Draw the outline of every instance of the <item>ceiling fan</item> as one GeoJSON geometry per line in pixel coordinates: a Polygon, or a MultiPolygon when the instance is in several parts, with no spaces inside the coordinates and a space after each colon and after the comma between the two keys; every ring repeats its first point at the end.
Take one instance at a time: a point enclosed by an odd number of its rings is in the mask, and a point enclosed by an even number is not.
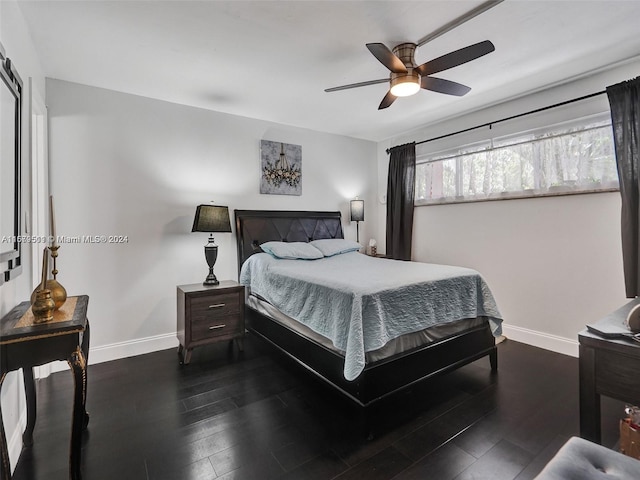
{"type": "Polygon", "coordinates": [[[325,92],[331,92],[389,82],[390,88],[378,107],[379,110],[387,108],[399,97],[412,95],[418,92],[420,88],[454,96],[463,96],[472,89],[468,86],[448,80],[431,76],[432,75],[476,59],[494,51],[495,47],[490,41],[486,40],[449,53],[418,66],[415,62],[414,56],[417,45],[413,43],[403,43],[396,46],[391,50],[382,43],[369,43],[365,45],[373,55],[391,72],[389,78],[362,82],[326,89],[325,92]]]}
{"type": "Polygon", "coordinates": [[[370,52],[391,72],[389,78],[362,82],[326,89],[325,92],[331,92],[388,82],[390,86],[389,90],[378,107],[379,110],[387,108],[400,96],[409,96],[418,92],[420,88],[450,95],[462,96],[470,91],[470,87],[448,80],[431,76],[432,75],[476,59],[494,51],[496,47],[488,40],[471,45],[449,53],[418,66],[414,59],[415,50],[430,41],[450,31],[486,11],[503,2],[505,0],[488,0],[460,17],[455,19],[434,32],[419,40],[417,44],[411,43],[403,43],[396,46],[391,50],[382,43],[370,43],[366,45],[370,52]]]}

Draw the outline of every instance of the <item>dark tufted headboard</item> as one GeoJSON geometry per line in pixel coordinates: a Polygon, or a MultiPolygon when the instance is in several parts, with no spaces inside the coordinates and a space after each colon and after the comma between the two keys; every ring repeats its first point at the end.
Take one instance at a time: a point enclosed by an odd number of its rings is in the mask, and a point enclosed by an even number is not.
{"type": "Polygon", "coordinates": [[[238,255],[238,275],[245,260],[255,253],[260,251],[259,245],[268,241],[307,242],[318,239],[337,238],[343,238],[340,212],[292,211],[242,210],[234,210],[235,218],[238,255]]]}

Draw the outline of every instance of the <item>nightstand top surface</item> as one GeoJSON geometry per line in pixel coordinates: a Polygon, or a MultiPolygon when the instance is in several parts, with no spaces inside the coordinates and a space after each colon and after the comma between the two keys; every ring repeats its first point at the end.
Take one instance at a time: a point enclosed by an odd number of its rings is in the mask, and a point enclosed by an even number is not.
{"type": "Polygon", "coordinates": [[[243,287],[238,282],[231,280],[222,280],[218,285],[210,286],[206,286],[201,283],[182,285],[178,286],[177,288],[185,293],[212,291],[230,288],[234,288],[243,287]]]}

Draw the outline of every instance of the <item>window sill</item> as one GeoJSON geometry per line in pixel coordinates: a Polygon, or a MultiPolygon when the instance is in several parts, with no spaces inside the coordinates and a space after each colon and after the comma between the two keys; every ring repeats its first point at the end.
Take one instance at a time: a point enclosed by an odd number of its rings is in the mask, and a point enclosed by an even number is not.
{"type": "Polygon", "coordinates": [[[619,192],[619,187],[613,188],[573,191],[570,190],[552,191],[542,193],[534,194],[529,191],[504,193],[505,194],[495,194],[491,196],[467,198],[461,197],[452,197],[434,200],[422,201],[414,201],[414,207],[441,205],[468,203],[475,203],[493,201],[514,200],[521,199],[542,198],[575,195],[601,193],[619,192]]]}

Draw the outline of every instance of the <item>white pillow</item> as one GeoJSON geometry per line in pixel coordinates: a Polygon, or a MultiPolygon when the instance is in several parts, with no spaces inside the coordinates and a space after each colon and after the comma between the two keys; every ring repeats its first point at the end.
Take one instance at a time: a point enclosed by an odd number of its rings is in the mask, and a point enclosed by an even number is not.
{"type": "Polygon", "coordinates": [[[351,240],[343,239],[321,239],[310,242],[310,244],[317,248],[324,256],[328,257],[344,253],[361,250],[362,246],[358,243],[351,240]]]}
{"type": "Polygon", "coordinates": [[[260,245],[263,251],[268,253],[277,258],[286,259],[301,259],[310,260],[323,258],[322,252],[310,244],[305,242],[285,242],[271,241],[260,245]]]}

